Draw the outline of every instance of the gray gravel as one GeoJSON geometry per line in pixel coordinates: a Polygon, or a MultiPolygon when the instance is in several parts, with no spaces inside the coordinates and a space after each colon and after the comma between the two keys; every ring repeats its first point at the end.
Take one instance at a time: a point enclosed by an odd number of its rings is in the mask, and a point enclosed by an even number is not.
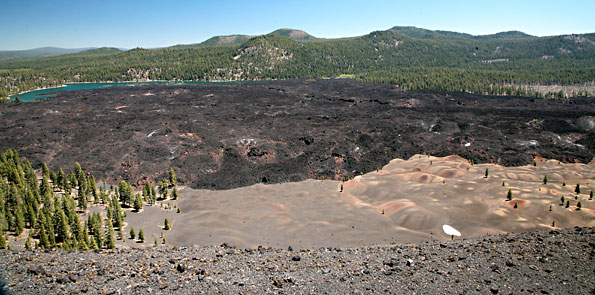
{"type": "Polygon", "coordinates": [[[595,294],[595,228],[572,228],[556,231],[544,231],[502,235],[442,242],[427,242],[419,244],[401,244],[351,249],[324,248],[312,250],[270,249],[236,249],[226,245],[188,248],[175,248],[169,247],[88,251],[21,251],[3,252],[0,256],[0,271],[2,291],[9,294],[75,294],[79,293],[102,294],[169,294],[214,293],[339,294],[384,293],[413,294],[595,294]]]}

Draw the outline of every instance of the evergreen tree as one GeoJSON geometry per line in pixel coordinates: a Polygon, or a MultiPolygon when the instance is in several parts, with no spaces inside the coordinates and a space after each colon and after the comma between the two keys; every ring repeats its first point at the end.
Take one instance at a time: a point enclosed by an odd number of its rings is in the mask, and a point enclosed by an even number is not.
{"type": "Polygon", "coordinates": [[[114,230],[113,226],[111,222],[107,222],[108,226],[107,245],[106,245],[108,249],[114,249],[115,247],[115,237],[114,230]]]}
{"type": "Polygon", "coordinates": [[[67,178],[65,173],[64,172],[62,168],[60,168],[58,174],[57,182],[59,187],[61,187],[63,190],[66,186],[67,178]]]}
{"type": "Polygon", "coordinates": [[[136,236],[136,234],[133,227],[131,227],[130,232],[130,239],[134,240],[136,236]]]}
{"type": "Polygon", "coordinates": [[[61,209],[56,209],[55,214],[54,212],[55,228],[55,232],[57,236],[57,241],[65,242],[68,241],[69,235],[69,226],[66,217],[64,213],[61,209]]]}
{"type": "Polygon", "coordinates": [[[39,242],[38,247],[42,249],[46,249],[50,248],[50,244],[48,236],[46,232],[45,226],[42,223],[40,230],[39,238],[39,242]]]}
{"type": "Polygon", "coordinates": [[[25,249],[30,250],[31,248],[31,238],[29,237],[28,236],[25,242],[25,249]]]}
{"type": "Polygon", "coordinates": [[[168,183],[166,179],[162,179],[160,183],[159,184],[159,193],[162,199],[166,199],[167,197],[168,187],[168,183]]]}
{"type": "Polygon", "coordinates": [[[171,196],[172,200],[177,200],[178,196],[177,186],[174,186],[172,191],[171,196]]]}
{"type": "Polygon", "coordinates": [[[138,212],[139,211],[141,210],[143,205],[140,193],[137,193],[134,203],[134,210],[138,212]]]}
{"type": "Polygon", "coordinates": [[[177,182],[176,176],[173,168],[170,168],[169,173],[169,180],[170,186],[176,186],[177,182]]]}
{"type": "Polygon", "coordinates": [[[154,187],[152,185],[151,188],[151,203],[149,204],[154,205],[156,201],[156,191],[154,187]]]}
{"type": "Polygon", "coordinates": [[[580,184],[577,183],[576,187],[575,188],[575,192],[576,194],[580,194],[581,193],[580,184]]]}
{"type": "Polygon", "coordinates": [[[99,249],[99,247],[96,239],[94,238],[96,237],[94,237],[90,239],[90,244],[89,248],[95,250],[95,249],[99,249]]]}
{"type": "Polygon", "coordinates": [[[511,191],[511,189],[509,189],[507,195],[507,200],[509,200],[509,201],[513,199],[513,195],[511,191]]]}
{"type": "Polygon", "coordinates": [[[164,224],[164,230],[169,230],[170,228],[170,224],[168,219],[166,218],[165,217],[164,224]]]}
{"type": "Polygon", "coordinates": [[[486,168],[485,172],[485,176],[483,177],[488,178],[488,171],[489,173],[488,168],[486,168]]]}
{"type": "Polygon", "coordinates": [[[69,174],[69,180],[71,181],[69,181],[72,187],[74,188],[78,186],[78,182],[76,177],[74,173],[71,171],[69,174]]]}
{"type": "Polygon", "coordinates": [[[119,192],[119,199],[122,205],[128,206],[132,204],[133,200],[133,192],[132,187],[125,181],[123,180],[119,182],[118,190],[119,192]]]}
{"type": "Polygon", "coordinates": [[[44,161],[42,164],[42,175],[43,177],[47,177],[49,180],[50,176],[50,171],[46,163],[44,161]]]}
{"type": "Polygon", "coordinates": [[[148,181],[144,183],[142,195],[144,199],[147,203],[150,203],[150,199],[151,191],[150,183],[148,181]]]}
{"type": "Polygon", "coordinates": [[[24,212],[22,204],[18,206],[17,206],[15,211],[15,233],[18,235],[20,235],[24,229],[25,227],[25,219],[24,212]]]}
{"type": "Polygon", "coordinates": [[[91,176],[89,179],[89,188],[93,197],[93,203],[99,203],[99,197],[96,182],[95,178],[91,174],[91,176]]]}
{"type": "Polygon", "coordinates": [[[543,181],[543,183],[544,185],[548,183],[548,179],[547,175],[545,175],[543,181]]]}
{"type": "Polygon", "coordinates": [[[87,208],[88,199],[87,198],[85,190],[79,188],[77,200],[78,202],[78,207],[81,211],[85,212],[87,208]]]}
{"type": "Polygon", "coordinates": [[[140,229],[138,233],[138,237],[140,242],[143,243],[144,243],[145,239],[144,233],[142,229],[140,229]]]}
{"type": "Polygon", "coordinates": [[[7,242],[4,236],[4,234],[0,233],[0,248],[4,249],[5,248],[7,247],[7,242]]]}

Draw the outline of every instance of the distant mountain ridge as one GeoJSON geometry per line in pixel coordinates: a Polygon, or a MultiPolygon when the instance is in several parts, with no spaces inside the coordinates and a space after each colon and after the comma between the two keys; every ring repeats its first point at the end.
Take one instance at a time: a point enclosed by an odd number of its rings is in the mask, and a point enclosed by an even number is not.
{"type": "Polygon", "coordinates": [[[426,39],[498,39],[512,39],[533,38],[537,38],[537,37],[518,31],[514,31],[500,32],[495,34],[483,35],[473,35],[469,34],[450,31],[434,30],[429,30],[421,28],[410,26],[396,26],[391,28],[391,30],[399,32],[413,38],[426,39]]]}
{"type": "Polygon", "coordinates": [[[265,35],[253,36],[243,35],[216,36],[200,43],[152,49],[137,48],[125,51],[112,48],[101,48],[77,53],[51,57],[0,62],[0,69],[9,74],[0,77],[0,97],[32,89],[71,82],[161,80],[224,81],[305,78],[353,77],[361,81],[391,83],[406,89],[430,89],[446,91],[467,91],[475,93],[504,94],[524,94],[510,85],[537,84],[543,85],[589,83],[595,82],[595,34],[578,34],[544,37],[538,37],[515,31],[479,36],[456,32],[427,30],[414,27],[394,27],[383,31],[375,31],[362,36],[337,39],[319,39],[303,31],[291,29],[280,29],[265,35]]]}
{"type": "Polygon", "coordinates": [[[0,51],[0,61],[17,60],[33,58],[49,57],[67,54],[76,53],[94,48],[87,48],[69,49],[54,47],[42,47],[38,48],[26,50],[4,50],[0,51]]]}

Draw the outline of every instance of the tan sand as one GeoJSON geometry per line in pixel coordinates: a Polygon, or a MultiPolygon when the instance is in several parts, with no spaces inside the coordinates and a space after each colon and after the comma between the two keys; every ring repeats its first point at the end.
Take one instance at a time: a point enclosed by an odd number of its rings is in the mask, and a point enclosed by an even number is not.
{"type": "MultiPolygon", "coordinates": [[[[551,221],[556,221],[556,227],[595,226],[595,200],[588,201],[588,194],[595,185],[595,164],[567,164],[540,159],[537,166],[505,167],[492,164],[471,165],[463,158],[452,156],[442,158],[417,155],[408,160],[393,160],[380,171],[367,174],[344,183],[344,192],[339,192],[341,182],[335,181],[306,180],[301,182],[269,185],[259,184],[247,187],[223,191],[196,190],[188,188],[179,189],[180,199],[165,201],[179,206],[183,212],[177,214],[174,209],[167,211],[156,206],[148,207],[141,213],[128,213],[127,221],[137,230],[143,227],[149,244],[163,232],[169,245],[188,246],[227,243],[241,247],[271,246],[284,248],[351,247],[398,242],[416,242],[435,239],[444,240],[451,238],[442,232],[442,225],[449,224],[461,232],[463,238],[492,234],[554,228],[551,221]],[[173,223],[171,231],[162,231],[165,216],[173,223]],[[577,183],[581,184],[582,194],[575,200],[574,188],[577,183]],[[561,206],[560,198],[563,194],[570,202],[570,207],[561,206]],[[509,188],[513,194],[513,201],[507,201],[506,197],[509,188]],[[577,201],[582,201],[582,210],[576,210],[577,201]],[[542,181],[545,174],[550,180],[546,186],[542,181]],[[484,178],[485,168],[489,168],[489,178],[484,178]]],[[[127,246],[138,245],[127,241],[127,246]]]]}

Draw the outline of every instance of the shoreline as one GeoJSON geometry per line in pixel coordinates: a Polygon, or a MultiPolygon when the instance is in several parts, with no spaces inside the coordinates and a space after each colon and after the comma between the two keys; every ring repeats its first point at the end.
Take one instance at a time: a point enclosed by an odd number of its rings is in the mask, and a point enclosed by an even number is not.
{"type": "MultiPolygon", "coordinates": [[[[194,80],[148,80],[126,81],[122,81],[116,82],[107,80],[109,81],[82,82],[67,82],[59,86],[38,88],[21,92],[17,94],[11,94],[7,97],[3,97],[1,98],[9,100],[14,97],[36,91],[52,89],[57,89],[67,87],[68,85],[87,84],[125,84],[148,83],[146,84],[155,83],[166,83],[179,84],[218,83],[250,82],[264,81],[266,80],[212,80],[208,81],[194,80]]],[[[273,81],[277,79],[269,79],[273,81]]]]}

